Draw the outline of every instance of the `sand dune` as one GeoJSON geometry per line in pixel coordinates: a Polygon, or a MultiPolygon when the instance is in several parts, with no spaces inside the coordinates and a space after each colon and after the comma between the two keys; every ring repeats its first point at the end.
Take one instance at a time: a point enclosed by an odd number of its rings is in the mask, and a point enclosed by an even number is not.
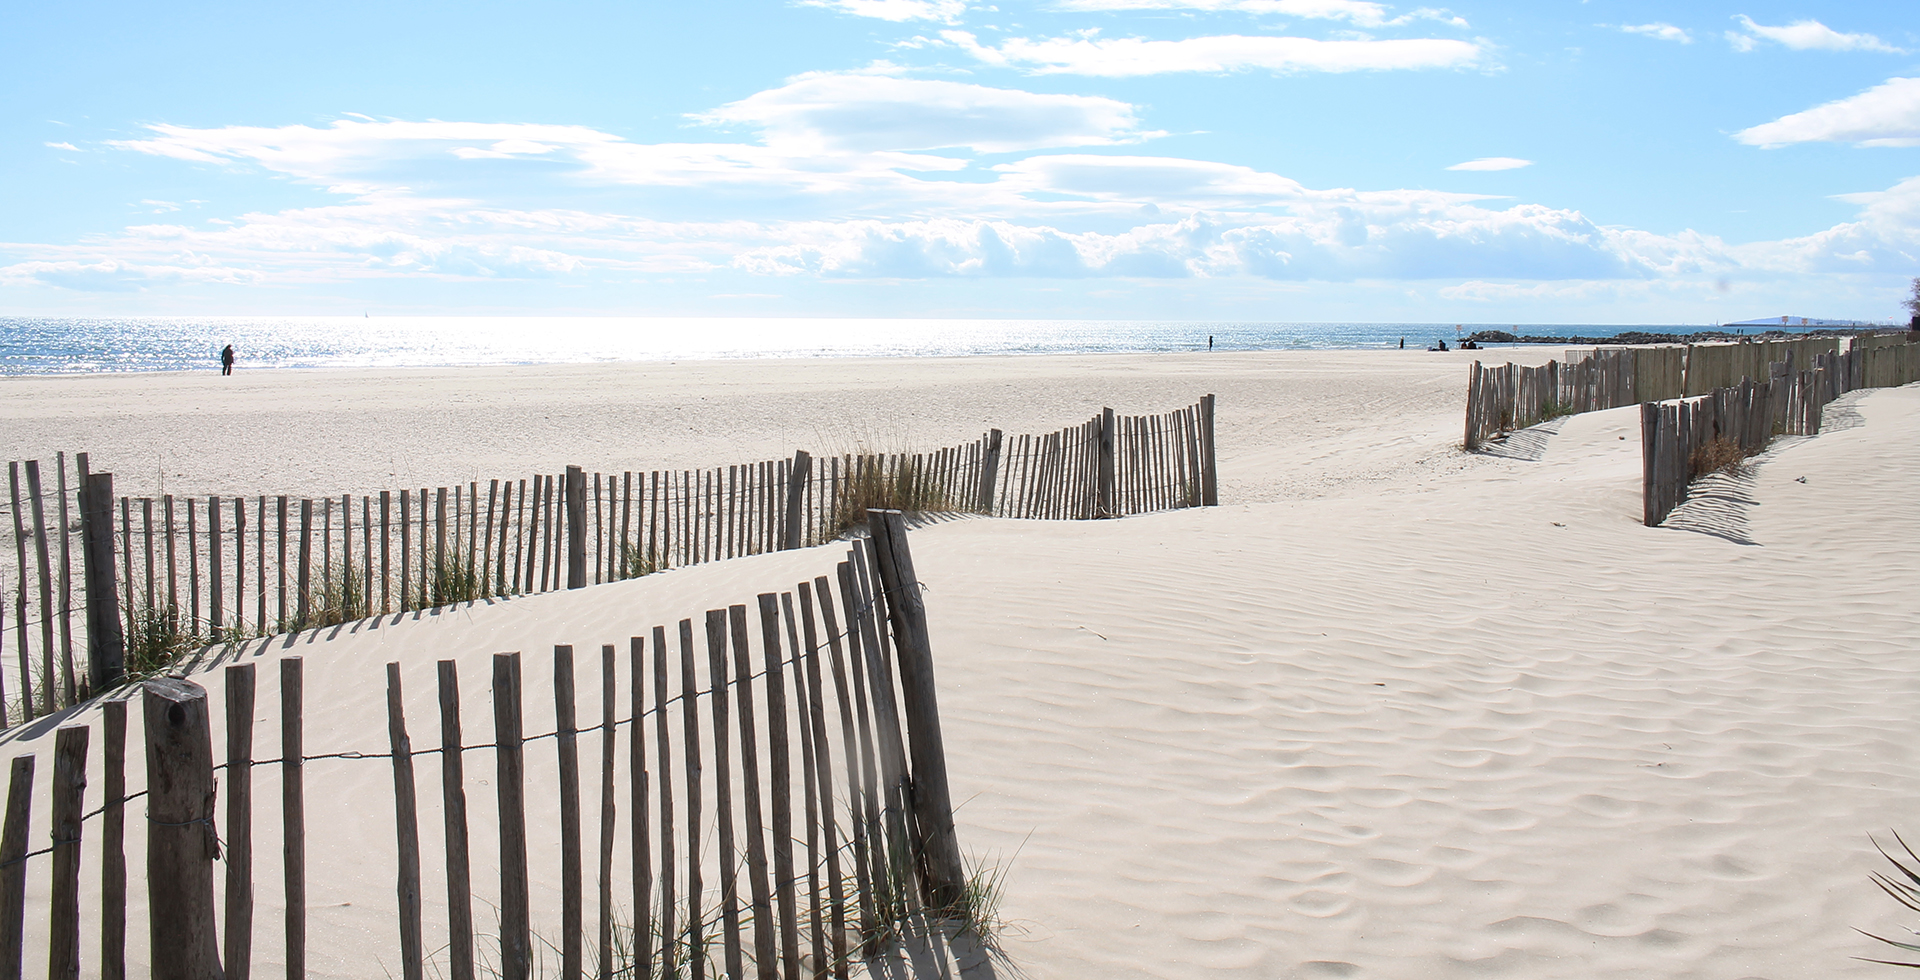
{"type": "MultiPolygon", "coordinates": [[[[1455,449],[1465,360],[1421,351],[1167,359],[1034,358],[898,365],[817,362],[785,382],[759,364],[687,366],[725,396],[695,424],[661,436],[662,454],[696,463],[784,453],[798,427],[781,410],[870,430],[896,423],[918,442],[1069,421],[1103,402],[1144,412],[1220,392],[1223,507],[1093,523],[956,520],[920,527],[912,542],[927,594],[962,848],[1007,868],[1000,976],[1115,978],[1181,977],[1867,978],[1888,970],[1852,959],[1884,950],[1849,927],[1892,933],[1912,921],[1866,879],[1883,864],[1865,835],[1913,824],[1915,649],[1920,647],[1920,503],[1920,388],[1852,393],[1834,405],[1821,437],[1783,440],[1745,476],[1708,489],[1664,530],[1640,527],[1638,419],[1632,408],[1569,418],[1479,457],[1455,449]],[[722,428],[735,435],[694,458],[701,439],[722,428]]],[[[308,662],[309,745],[385,747],[381,663],[403,661],[418,741],[430,732],[432,661],[459,658],[470,727],[488,719],[483,663],[496,650],[525,649],[535,677],[553,643],[575,643],[583,658],[648,626],[827,572],[831,548],[720,563],[612,585],[270,640],[240,654],[263,663],[292,651],[308,662]]],[[[315,852],[355,856],[312,893],[316,976],[380,976],[392,938],[390,774],[382,765],[357,766],[365,795],[310,800],[315,852]]],[[[432,384],[456,407],[508,386],[498,440],[477,408],[448,411],[470,467],[571,461],[632,431],[629,415],[668,398],[667,383],[641,379],[567,418],[588,436],[557,449],[521,429],[544,399],[576,407],[620,372],[596,368],[442,375],[432,384]]],[[[343,454],[329,491],[382,485],[376,438],[340,442],[318,421],[278,455],[256,448],[260,394],[200,406],[249,449],[209,462],[206,488],[228,491],[251,474],[307,490],[303,461],[343,454]]],[[[98,413],[131,381],[8,380],[4,425],[102,455],[98,413]]],[[[299,397],[287,409],[299,417],[402,427],[437,410],[384,381],[335,417],[299,397]]],[[[131,416],[155,441],[180,440],[193,413],[182,401],[131,416]]],[[[276,890],[258,893],[261,949],[277,948],[276,890]]],[[[51,733],[39,730],[0,746],[0,755],[49,750],[51,733]]],[[[530,686],[528,730],[552,724],[552,705],[530,686]]],[[[558,870],[536,871],[536,901],[551,901],[558,870]]],[[[258,738],[269,742],[278,704],[265,695],[258,738]]],[[[181,473],[210,457],[178,442],[181,473]]],[[[490,817],[490,796],[472,791],[476,827],[490,817]]],[[[448,460],[426,448],[409,464],[427,470],[448,460]]],[[[278,856],[260,854],[258,879],[273,882],[278,856]]],[[[255,793],[277,799],[275,777],[263,771],[255,793]]]]}

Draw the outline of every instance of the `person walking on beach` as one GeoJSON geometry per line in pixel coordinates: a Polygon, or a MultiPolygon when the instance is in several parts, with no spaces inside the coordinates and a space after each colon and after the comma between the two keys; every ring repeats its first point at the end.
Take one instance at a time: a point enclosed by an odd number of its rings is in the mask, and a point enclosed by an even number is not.
{"type": "Polygon", "coordinates": [[[222,372],[223,376],[232,374],[236,355],[233,346],[230,344],[225,346],[221,354],[222,372]]]}

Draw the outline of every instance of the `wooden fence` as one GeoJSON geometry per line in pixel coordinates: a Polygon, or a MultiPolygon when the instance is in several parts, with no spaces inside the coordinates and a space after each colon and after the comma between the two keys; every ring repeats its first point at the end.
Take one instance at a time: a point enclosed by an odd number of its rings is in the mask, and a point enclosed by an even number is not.
{"type": "Polygon", "coordinates": [[[900,512],[873,512],[871,531],[828,576],[705,614],[702,651],[692,617],[600,648],[598,676],[577,677],[574,649],[557,645],[551,659],[555,730],[526,734],[521,653],[492,656],[492,742],[465,743],[457,662],[435,664],[440,739],[415,749],[403,684],[424,682],[425,662],[386,665],[387,742],[316,746],[306,741],[302,658],[278,661],[279,757],[255,752],[256,680],[251,662],[224,668],[225,763],[214,766],[208,692],[187,678],[161,678],[140,685],[133,766],[126,757],[128,699],[101,703],[99,740],[88,723],[60,727],[54,739],[51,801],[42,809],[33,798],[35,756],[14,758],[0,847],[0,977],[21,977],[23,949],[45,950],[52,976],[122,978],[144,958],[153,976],[245,978],[259,961],[284,962],[290,979],[306,975],[309,882],[364,869],[369,854],[309,847],[306,794],[359,810],[394,813],[393,920],[373,949],[405,978],[529,977],[541,949],[551,950],[562,978],[629,976],[846,977],[851,963],[876,953],[916,914],[957,915],[966,890],[948,792],[926,621],[900,512]],[[143,795],[145,814],[147,929],[128,928],[127,809],[143,795]],[[490,752],[498,828],[469,827],[467,755],[490,752]],[[278,890],[285,898],[276,949],[256,948],[254,896],[278,890]],[[558,795],[543,805],[529,797],[529,755],[551,738],[558,795]],[[558,837],[559,912],[530,900],[530,849],[547,869],[558,837]],[[597,798],[582,792],[582,741],[598,733],[599,756],[597,798]],[[91,744],[103,746],[99,808],[85,811],[91,744]],[[253,856],[269,848],[283,853],[281,881],[255,880],[253,856]],[[279,805],[252,792],[257,766],[279,769],[279,805]],[[476,904],[498,909],[498,935],[477,943],[476,904]],[[445,854],[422,853],[421,820],[440,822],[445,854]],[[441,793],[422,792],[415,766],[437,758],[441,793]],[[391,769],[391,795],[367,780],[354,767],[391,769]],[[47,882],[45,905],[24,903],[29,875],[47,882]],[[51,826],[52,846],[28,851],[32,827],[51,826]],[[578,717],[575,694],[584,687],[598,719],[578,717]],[[81,901],[83,877],[101,881],[98,903],[81,901]],[[215,909],[215,872],[224,874],[223,903],[215,909]]]}
{"type": "MultiPolygon", "coordinates": [[[[1477,360],[1469,369],[1464,446],[1471,452],[1509,432],[1559,416],[1700,395],[1738,384],[1744,379],[1771,379],[1777,370],[1789,375],[1811,369],[1817,358],[1839,354],[1839,338],[1827,338],[1567,350],[1565,363],[1552,361],[1537,368],[1518,365],[1482,366],[1477,360]]],[[[1895,349],[1920,340],[1920,334],[1907,330],[1899,334],[1861,335],[1850,339],[1850,350],[1895,349]]]]}
{"type": "Polygon", "coordinates": [[[1794,371],[1790,361],[1769,364],[1765,383],[1744,379],[1738,384],[1715,389],[1703,397],[1641,404],[1643,455],[1643,524],[1657,527],[1687,498],[1691,481],[1706,473],[1723,468],[1762,451],[1776,434],[1817,435],[1825,406],[1841,394],[1859,388],[1896,386],[1920,381],[1920,344],[1861,346],[1843,354],[1818,353],[1807,369],[1794,371]]]}
{"type": "Polygon", "coordinates": [[[865,524],[868,506],[1039,519],[1091,519],[1218,503],[1212,397],[1162,416],[1118,416],[1111,410],[1053,433],[1007,437],[997,429],[972,442],[931,452],[792,458],[699,470],[599,473],[572,466],[560,474],[316,499],[282,496],[114,497],[110,474],[90,473],[87,455],[56,459],[51,480],[31,461],[11,463],[14,575],[0,579],[13,608],[0,611],[0,728],[56,710],[112,683],[124,667],[151,668],[183,648],[467,601],[598,584],[720,559],[823,544],[865,524]],[[95,616],[74,580],[75,565],[100,569],[96,592],[112,594],[116,612],[95,616]],[[79,491],[92,480],[101,486],[90,538],[79,491]]]}

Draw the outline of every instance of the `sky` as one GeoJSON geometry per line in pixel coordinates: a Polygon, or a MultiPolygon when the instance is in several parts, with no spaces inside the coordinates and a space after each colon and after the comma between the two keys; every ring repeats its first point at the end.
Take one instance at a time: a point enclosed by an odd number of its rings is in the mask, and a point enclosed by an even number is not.
{"type": "Polygon", "coordinates": [[[1776,315],[1888,319],[1920,272],[1920,6],[1904,3],[1454,2],[1445,7],[1352,0],[844,0],[254,4],[177,1],[5,5],[0,33],[0,315],[591,315],[1094,318],[1419,322],[1708,323],[1776,315]]]}

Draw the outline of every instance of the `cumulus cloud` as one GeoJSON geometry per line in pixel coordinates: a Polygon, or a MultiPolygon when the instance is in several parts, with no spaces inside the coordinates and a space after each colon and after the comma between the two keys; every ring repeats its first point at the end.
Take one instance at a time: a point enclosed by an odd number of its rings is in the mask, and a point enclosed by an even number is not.
{"type": "Polygon", "coordinates": [[[1920,78],[1894,78],[1860,94],[1828,103],[1743,130],[1734,137],[1745,144],[1771,148],[1804,142],[1851,142],[1863,146],[1920,146],[1920,78]]]}
{"type": "Polygon", "coordinates": [[[742,124],[758,128],[770,146],[857,152],[959,148],[994,153],[1041,148],[1115,144],[1143,138],[1133,105],[1104,97],[1036,93],[948,81],[912,79],[881,74],[820,73],[801,76],[778,88],[767,90],[694,117],[711,125],[742,124]]]}
{"type": "Polygon", "coordinates": [[[967,8],[965,0],[800,0],[798,5],[825,8],[848,14],[899,23],[920,20],[954,24],[959,23],[967,8]]]}
{"type": "MultiPolygon", "coordinates": [[[[758,142],[642,144],[587,128],[525,124],[348,120],[321,127],[154,127],[151,137],[117,144],[124,151],[205,165],[263,169],[341,192],[339,203],[188,223],[148,224],[66,245],[5,245],[0,282],[86,290],[145,289],[168,283],[324,283],[373,278],[618,280],[640,274],[735,273],[828,278],[1055,277],[1249,277],[1293,281],[1452,280],[1458,282],[1663,281],[1685,276],[1909,268],[1920,247],[1920,179],[1846,200],[1860,208],[1858,219],[1802,239],[1737,246],[1691,232],[1663,234],[1597,225],[1577,211],[1414,189],[1313,188],[1280,174],[1220,161],[1072,150],[1142,138],[1135,108],[1112,100],[1037,94],[882,74],[804,76],[701,117],[703,122],[752,128],[758,142]],[[1063,147],[988,164],[974,154],[1023,152],[1063,147]],[[464,180],[466,172],[496,174],[495,182],[464,180]]],[[[1525,162],[1486,157],[1460,166],[1486,169],[1525,162]]]]}
{"type": "Polygon", "coordinates": [[[1450,68],[1465,68],[1479,64],[1487,52],[1477,43],[1451,39],[1319,40],[1301,37],[1225,35],[1166,41],[1137,38],[1099,38],[1096,31],[1055,38],[1010,38],[995,46],[981,44],[974,35],[961,31],[944,31],[941,38],[990,66],[1023,68],[1035,74],[1062,73],[1109,77],[1124,77],[1180,72],[1225,72],[1263,68],[1278,73],[1450,68]]]}
{"type": "Polygon", "coordinates": [[[1690,44],[1693,40],[1692,36],[1685,30],[1674,25],[1662,22],[1655,22],[1641,25],[1621,25],[1622,31],[1646,36],[1661,40],[1690,44]]]}
{"type": "Polygon", "coordinates": [[[185,283],[253,284],[264,281],[266,277],[256,270],[191,262],[187,264],[148,264],[109,258],[94,261],[56,260],[35,260],[0,266],[0,286],[48,285],[81,292],[138,292],[155,286],[185,283]]]}
{"type": "Polygon", "coordinates": [[[1057,9],[1081,11],[1170,10],[1226,11],[1346,21],[1363,28],[1402,26],[1417,20],[1435,20],[1463,28],[1469,26],[1465,20],[1444,9],[1419,8],[1398,17],[1389,16],[1390,6],[1365,0],[1060,0],[1057,9]]]}
{"type": "Polygon", "coordinates": [[[1742,25],[1742,30],[1726,33],[1730,43],[1737,51],[1752,51],[1762,41],[1772,41],[1794,50],[1852,51],[1859,50],[1899,54],[1905,52],[1870,34],[1838,32],[1815,20],[1802,20],[1779,26],[1760,25],[1744,14],[1733,17],[1742,25]]]}
{"type": "Polygon", "coordinates": [[[1533,161],[1509,157],[1485,157],[1455,164],[1445,168],[1450,171],[1502,171],[1522,168],[1532,165],[1533,161]]]}
{"type": "Polygon", "coordinates": [[[1072,232],[1000,221],[854,222],[794,224],[783,229],[784,244],[744,251],[734,262],[741,269],[768,274],[898,278],[994,276],[1187,278],[1247,275],[1282,280],[1419,279],[1503,275],[1526,279],[1608,278],[1651,274],[1650,268],[1577,213],[1524,205],[1500,211],[1463,207],[1438,213],[1422,208],[1325,206],[1284,218],[1258,218],[1201,212],[1173,221],[1144,224],[1118,233],[1072,232]]]}

